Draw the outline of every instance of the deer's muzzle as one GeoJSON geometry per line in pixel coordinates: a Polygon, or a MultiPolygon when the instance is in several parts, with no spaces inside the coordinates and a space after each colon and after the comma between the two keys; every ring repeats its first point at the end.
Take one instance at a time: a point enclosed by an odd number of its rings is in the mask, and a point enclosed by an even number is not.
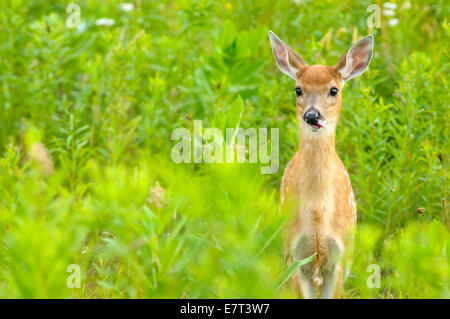
{"type": "Polygon", "coordinates": [[[305,113],[303,117],[304,121],[311,126],[315,128],[320,128],[324,127],[322,123],[321,116],[320,112],[317,109],[313,108],[309,108],[305,113]]]}

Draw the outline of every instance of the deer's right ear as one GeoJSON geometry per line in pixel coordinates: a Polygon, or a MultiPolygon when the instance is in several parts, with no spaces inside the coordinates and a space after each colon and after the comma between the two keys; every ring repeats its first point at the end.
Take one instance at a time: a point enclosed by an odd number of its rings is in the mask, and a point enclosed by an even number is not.
{"type": "Polygon", "coordinates": [[[373,52],[374,40],[372,34],[362,39],[356,43],[349,49],[345,55],[340,58],[340,59],[333,68],[339,72],[343,80],[347,81],[363,73],[367,69],[372,57],[373,52]]]}
{"type": "Polygon", "coordinates": [[[293,79],[297,81],[296,75],[301,69],[307,66],[305,62],[292,48],[287,45],[277,36],[271,31],[269,31],[269,36],[272,48],[273,54],[278,65],[281,71],[293,79]]]}

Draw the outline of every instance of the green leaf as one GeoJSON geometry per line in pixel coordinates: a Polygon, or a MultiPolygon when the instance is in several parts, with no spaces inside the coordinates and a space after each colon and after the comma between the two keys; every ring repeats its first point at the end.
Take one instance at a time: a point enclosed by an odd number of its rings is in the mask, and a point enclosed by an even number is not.
{"type": "Polygon", "coordinates": [[[279,283],[277,286],[276,290],[279,290],[294,274],[300,267],[312,261],[316,255],[316,253],[315,253],[309,257],[306,258],[295,262],[286,269],[280,277],[279,283]]]}
{"type": "Polygon", "coordinates": [[[226,128],[235,128],[235,133],[232,140],[233,144],[236,136],[236,133],[240,125],[241,118],[245,108],[244,103],[241,97],[242,96],[238,96],[226,111],[225,113],[226,115],[226,128]]]}

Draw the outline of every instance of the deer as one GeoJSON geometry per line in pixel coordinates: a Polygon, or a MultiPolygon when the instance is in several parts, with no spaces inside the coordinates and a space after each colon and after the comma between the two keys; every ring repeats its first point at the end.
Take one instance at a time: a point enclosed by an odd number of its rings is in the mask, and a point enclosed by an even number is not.
{"type": "Polygon", "coordinates": [[[271,31],[268,31],[273,54],[280,70],[295,81],[296,113],[300,131],[299,148],[285,169],[280,186],[280,212],[288,213],[290,218],[284,230],[287,261],[288,265],[312,256],[312,260],[298,268],[292,277],[294,288],[298,295],[306,299],[320,297],[324,299],[344,297],[343,268],[342,264],[343,254],[353,246],[357,215],[356,203],[349,176],[335,148],[336,128],[341,110],[342,92],[345,82],[363,73],[368,67],[372,58],[374,41],[371,35],[365,37],[353,45],[332,67],[324,65],[309,65],[290,47],[271,31]]]}

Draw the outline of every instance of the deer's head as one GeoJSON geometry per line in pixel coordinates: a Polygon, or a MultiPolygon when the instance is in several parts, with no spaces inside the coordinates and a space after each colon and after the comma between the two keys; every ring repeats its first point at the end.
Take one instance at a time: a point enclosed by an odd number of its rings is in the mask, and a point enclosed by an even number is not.
{"type": "Polygon", "coordinates": [[[297,115],[302,134],[307,134],[311,136],[323,136],[329,133],[334,133],[339,116],[341,105],[341,92],[345,82],[363,73],[367,68],[371,60],[373,48],[373,36],[368,36],[353,45],[339,60],[334,66],[316,65],[308,65],[292,48],[287,45],[270,30],[269,35],[273,53],[277,63],[281,71],[296,81],[295,87],[297,115]]]}

